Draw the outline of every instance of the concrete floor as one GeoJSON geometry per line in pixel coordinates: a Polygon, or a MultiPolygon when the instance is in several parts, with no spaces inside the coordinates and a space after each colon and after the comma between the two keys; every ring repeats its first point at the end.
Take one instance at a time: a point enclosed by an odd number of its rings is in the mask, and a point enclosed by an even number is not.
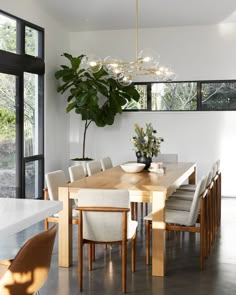
{"type": "MultiPolygon", "coordinates": [[[[222,200],[222,224],[217,236],[217,239],[211,254],[205,264],[205,269],[201,272],[199,269],[199,237],[192,234],[185,233],[179,237],[174,236],[168,239],[166,245],[166,252],[167,256],[166,265],[167,270],[165,278],[151,277],[151,266],[145,266],[145,233],[142,223],[139,224],[138,232],[137,245],[136,272],[133,275],[130,270],[130,258],[128,260],[127,294],[180,295],[186,294],[197,295],[236,295],[236,240],[235,236],[236,214],[236,199],[226,198],[222,200]]],[[[68,269],[64,268],[58,268],[57,264],[58,256],[58,246],[56,241],[53,253],[51,269],[47,281],[39,293],[42,295],[67,295],[84,294],[92,295],[121,294],[121,268],[119,247],[115,246],[104,251],[103,246],[97,246],[96,251],[96,260],[94,264],[94,270],[89,272],[87,269],[87,258],[84,259],[84,291],[80,293],[77,286],[77,226],[74,227],[73,267],[68,269]]],[[[23,242],[31,236],[43,229],[43,223],[40,223],[12,237],[0,242],[0,259],[14,256],[23,242]]]]}

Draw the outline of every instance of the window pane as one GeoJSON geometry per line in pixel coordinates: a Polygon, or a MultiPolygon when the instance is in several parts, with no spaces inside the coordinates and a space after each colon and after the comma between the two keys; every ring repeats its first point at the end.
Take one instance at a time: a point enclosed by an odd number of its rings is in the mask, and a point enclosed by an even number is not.
{"type": "Polygon", "coordinates": [[[29,55],[36,56],[38,56],[38,48],[39,32],[36,30],[30,27],[25,26],[25,53],[29,55]]]}
{"type": "Polygon", "coordinates": [[[15,109],[16,89],[16,76],[0,73],[0,88],[1,92],[0,97],[0,197],[16,197],[16,113],[15,109]]]}
{"type": "Polygon", "coordinates": [[[140,94],[140,98],[138,102],[137,102],[134,100],[132,100],[125,105],[124,108],[124,109],[129,110],[146,110],[147,108],[147,85],[135,85],[135,87],[139,93],[140,94]]]}
{"type": "Polygon", "coordinates": [[[216,82],[218,83],[202,83],[202,106],[203,110],[229,110],[236,109],[236,82],[228,83],[216,82]]]}
{"type": "Polygon", "coordinates": [[[17,44],[16,39],[16,24],[17,26],[16,20],[15,20],[4,15],[0,13],[0,49],[6,51],[15,53],[17,52],[16,45],[17,44]]]}
{"type": "Polygon", "coordinates": [[[25,198],[30,199],[35,199],[42,198],[43,192],[42,181],[40,181],[42,173],[43,173],[43,162],[44,161],[40,160],[38,161],[26,162],[25,167],[25,198]]]}
{"type": "Polygon", "coordinates": [[[152,103],[152,110],[197,110],[197,82],[184,82],[182,83],[153,83],[151,91],[152,103]]]}
{"type": "Polygon", "coordinates": [[[29,73],[24,73],[24,156],[27,157],[39,154],[38,134],[39,132],[39,124],[38,116],[39,112],[38,108],[39,104],[38,93],[38,75],[29,73]]]}

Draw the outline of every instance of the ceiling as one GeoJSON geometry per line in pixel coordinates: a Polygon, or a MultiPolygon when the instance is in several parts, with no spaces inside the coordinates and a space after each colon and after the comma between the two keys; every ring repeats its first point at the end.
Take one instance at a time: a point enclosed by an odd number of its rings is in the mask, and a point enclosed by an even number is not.
{"type": "MultiPolygon", "coordinates": [[[[124,29],[135,28],[135,0],[47,0],[43,0],[38,3],[44,10],[66,26],[69,31],[109,30],[124,29]]],[[[232,22],[236,22],[236,0],[139,0],[139,26],[142,28],[169,27],[170,26],[183,26],[206,25],[232,22]]]]}

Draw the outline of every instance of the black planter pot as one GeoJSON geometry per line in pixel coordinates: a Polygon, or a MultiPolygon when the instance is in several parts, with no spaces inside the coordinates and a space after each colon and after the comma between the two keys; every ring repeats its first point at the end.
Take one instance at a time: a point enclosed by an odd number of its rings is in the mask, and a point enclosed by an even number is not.
{"type": "Polygon", "coordinates": [[[141,156],[139,152],[136,153],[137,158],[137,162],[140,163],[141,163],[145,164],[145,168],[143,169],[147,170],[150,166],[152,162],[152,158],[151,157],[141,156]]]}

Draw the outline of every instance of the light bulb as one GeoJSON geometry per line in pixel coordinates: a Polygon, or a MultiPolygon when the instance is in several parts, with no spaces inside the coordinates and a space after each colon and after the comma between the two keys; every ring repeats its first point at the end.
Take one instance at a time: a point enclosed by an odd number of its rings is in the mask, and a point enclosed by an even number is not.
{"type": "Polygon", "coordinates": [[[119,84],[122,86],[126,87],[130,85],[131,85],[132,81],[132,77],[130,76],[126,76],[126,75],[118,79],[119,84]]]}
{"type": "Polygon", "coordinates": [[[89,55],[84,57],[85,61],[83,61],[83,65],[85,62],[86,64],[85,68],[93,73],[96,73],[100,71],[102,67],[102,63],[101,58],[95,55],[89,55]]]}
{"type": "Polygon", "coordinates": [[[144,48],[146,49],[141,50],[138,56],[138,62],[142,64],[142,67],[143,69],[148,68],[154,68],[158,65],[159,61],[159,55],[153,50],[148,48],[144,48]]]}

